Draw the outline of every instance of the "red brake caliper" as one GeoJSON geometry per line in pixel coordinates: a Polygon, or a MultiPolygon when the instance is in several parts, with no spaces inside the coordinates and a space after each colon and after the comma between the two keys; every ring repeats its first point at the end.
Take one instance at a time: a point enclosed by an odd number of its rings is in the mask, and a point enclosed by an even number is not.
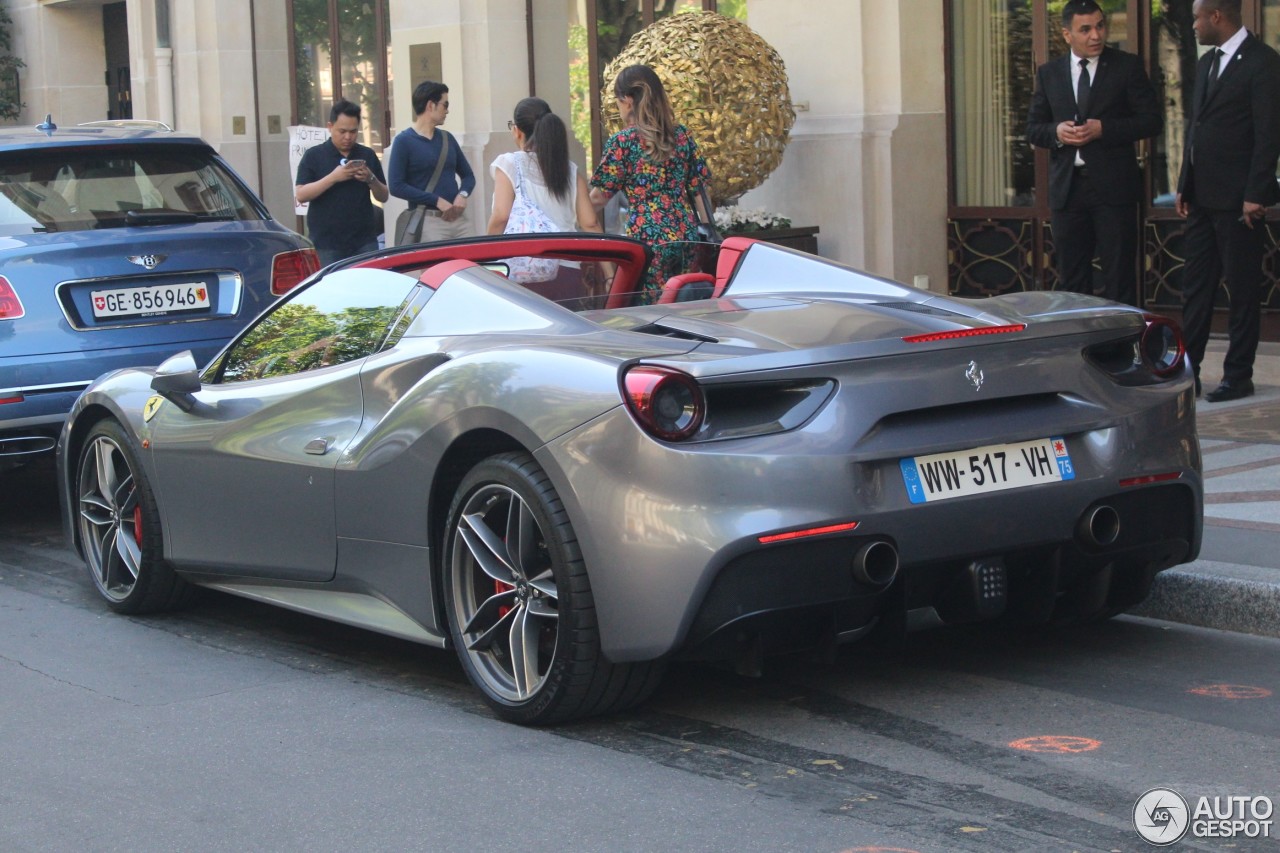
{"type": "Polygon", "coordinates": [[[133,516],[133,520],[135,540],[141,549],[143,530],[141,507],[139,503],[135,508],[133,516]]]}
{"type": "MultiPolygon", "coordinates": [[[[514,590],[514,586],[495,579],[494,582],[495,594],[500,594],[507,591],[514,590]]],[[[505,616],[512,608],[505,606],[499,608],[499,619],[505,616]]]]}

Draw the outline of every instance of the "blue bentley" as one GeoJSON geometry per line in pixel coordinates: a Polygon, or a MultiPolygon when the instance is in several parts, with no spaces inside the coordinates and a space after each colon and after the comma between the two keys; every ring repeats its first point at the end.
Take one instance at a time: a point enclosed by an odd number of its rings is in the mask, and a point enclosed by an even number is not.
{"type": "Polygon", "coordinates": [[[118,122],[58,129],[48,120],[36,128],[0,128],[0,470],[52,450],[63,421],[80,392],[95,378],[113,369],[157,364],[179,351],[190,350],[199,361],[209,359],[266,307],[318,268],[310,242],[273,220],[263,203],[205,141],[152,123],[118,122]]]}

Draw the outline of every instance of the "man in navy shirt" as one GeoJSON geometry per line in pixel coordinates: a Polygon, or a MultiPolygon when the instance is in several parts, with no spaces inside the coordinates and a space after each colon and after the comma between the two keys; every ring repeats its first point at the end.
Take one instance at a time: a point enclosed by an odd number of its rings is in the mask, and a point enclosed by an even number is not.
{"type": "Polygon", "coordinates": [[[424,242],[474,236],[477,232],[466,216],[467,200],[476,187],[476,178],[456,139],[443,128],[449,112],[449,89],[445,84],[433,81],[423,81],[412,92],[413,124],[395,137],[388,156],[388,175],[392,194],[409,202],[410,207],[425,207],[427,215],[419,238],[424,242]],[[444,162],[434,188],[427,189],[443,154],[444,162]]]}
{"type": "Polygon", "coordinates": [[[373,150],[356,142],[361,119],[361,107],[356,103],[339,99],[332,107],[328,125],[330,139],[307,150],[300,161],[295,182],[295,195],[298,201],[308,203],[307,219],[309,235],[316,247],[322,266],[362,253],[376,250],[381,213],[372,203],[370,194],[380,202],[388,200],[389,192],[378,157],[373,150]]]}

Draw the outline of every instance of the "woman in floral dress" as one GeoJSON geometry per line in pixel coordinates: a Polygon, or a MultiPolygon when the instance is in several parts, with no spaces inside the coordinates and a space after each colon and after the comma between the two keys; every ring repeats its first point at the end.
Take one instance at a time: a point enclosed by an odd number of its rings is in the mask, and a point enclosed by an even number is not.
{"type": "Polygon", "coordinates": [[[692,255],[690,245],[671,242],[697,240],[697,220],[689,196],[710,177],[706,165],[686,128],[677,123],[660,79],[649,66],[633,65],[621,70],[614,84],[615,95],[625,127],[608,141],[591,181],[591,202],[602,208],[616,192],[624,192],[630,209],[624,232],[649,244],[655,255],[643,281],[644,301],[655,302],[666,278],[686,270],[692,255]]]}

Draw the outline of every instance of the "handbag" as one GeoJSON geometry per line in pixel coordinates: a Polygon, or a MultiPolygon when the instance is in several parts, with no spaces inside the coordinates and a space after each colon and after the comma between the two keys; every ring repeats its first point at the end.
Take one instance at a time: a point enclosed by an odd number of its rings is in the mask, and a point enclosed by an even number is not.
{"type": "MultiPolygon", "coordinates": [[[[394,235],[394,245],[399,246],[421,242],[421,234],[427,212],[426,205],[415,205],[401,212],[397,217],[394,235]]],[[[436,128],[442,135],[442,146],[433,174],[425,188],[425,192],[433,192],[442,174],[450,145],[450,134],[441,128],[436,128]]]]}
{"type": "Polygon", "coordinates": [[[702,209],[706,215],[706,221],[703,220],[696,202],[691,200],[696,222],[696,244],[692,268],[692,272],[714,273],[716,269],[720,245],[723,239],[715,224],[713,207],[704,182],[696,188],[697,197],[702,201],[702,209]]]}
{"type": "Polygon", "coordinates": [[[704,222],[699,214],[699,209],[696,203],[692,203],[697,224],[697,239],[701,242],[719,244],[724,241],[715,224],[714,215],[714,208],[709,198],[705,182],[698,185],[696,192],[697,196],[701,201],[707,218],[704,222]]]}
{"type": "MultiPolygon", "coordinates": [[[[523,172],[520,157],[516,157],[516,178],[514,189],[515,196],[504,234],[527,234],[561,232],[560,228],[529,198],[523,187],[523,172]]],[[[552,258],[513,257],[504,260],[508,267],[508,278],[521,284],[544,282],[555,278],[559,270],[559,260],[552,258]]]]}
{"type": "Polygon", "coordinates": [[[425,218],[425,207],[414,207],[402,211],[397,218],[395,227],[394,246],[405,246],[407,242],[414,243],[421,242],[421,233],[425,218]]]}

